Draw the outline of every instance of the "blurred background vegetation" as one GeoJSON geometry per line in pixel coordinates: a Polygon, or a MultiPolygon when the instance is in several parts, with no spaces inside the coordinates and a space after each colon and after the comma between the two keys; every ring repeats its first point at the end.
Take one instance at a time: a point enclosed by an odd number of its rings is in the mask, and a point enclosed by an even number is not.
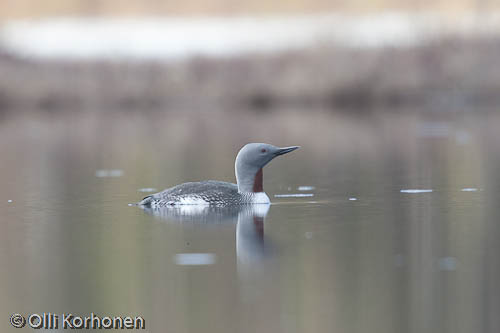
{"type": "Polygon", "coordinates": [[[344,111],[423,106],[426,110],[467,108],[474,105],[489,106],[498,103],[500,87],[500,69],[496,64],[500,51],[498,3],[493,1],[279,1],[275,2],[189,1],[178,2],[166,1],[77,0],[67,1],[55,0],[39,2],[7,0],[0,3],[0,109],[3,113],[15,110],[160,110],[216,106],[221,109],[271,110],[276,107],[317,107],[344,111]],[[151,27],[134,35],[129,32],[153,20],[157,23],[174,21],[179,25],[151,27]],[[243,28],[241,38],[224,34],[250,18],[255,21],[243,28]],[[305,34],[299,37],[301,29],[289,30],[289,36],[283,37],[295,22],[303,22],[305,34]],[[160,45],[163,49],[151,50],[141,42],[149,39],[151,44],[160,45]],[[182,48],[189,50],[174,59],[168,54],[182,48]],[[299,20],[272,25],[284,17],[295,17],[299,20]],[[193,33],[202,32],[200,40],[189,46],[193,33]],[[275,37],[265,35],[266,26],[276,29],[275,37]],[[261,26],[258,18],[266,20],[263,31],[250,31],[261,26]],[[259,47],[258,42],[268,39],[271,46],[259,47]],[[220,21],[224,23],[221,29],[209,30],[220,21]],[[97,51],[89,53],[85,48],[91,49],[97,45],[97,51]],[[294,33],[301,42],[294,44],[294,33]],[[257,47],[246,47],[254,41],[257,47]],[[127,48],[137,55],[127,54],[127,48]],[[150,31],[159,31],[152,37],[150,31]],[[204,26],[208,32],[203,36],[204,26]]]}

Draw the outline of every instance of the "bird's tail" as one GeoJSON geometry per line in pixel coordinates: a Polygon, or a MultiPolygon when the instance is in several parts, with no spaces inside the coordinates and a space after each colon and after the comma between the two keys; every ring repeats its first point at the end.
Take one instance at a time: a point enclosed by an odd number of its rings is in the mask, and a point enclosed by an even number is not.
{"type": "Polygon", "coordinates": [[[152,202],[153,198],[152,196],[148,196],[144,198],[139,202],[135,203],[129,203],[128,206],[141,206],[150,207],[152,202]]]}
{"type": "Polygon", "coordinates": [[[136,204],[136,205],[141,206],[151,206],[151,203],[153,199],[153,196],[151,195],[149,196],[147,196],[141,200],[141,201],[136,204]]]}

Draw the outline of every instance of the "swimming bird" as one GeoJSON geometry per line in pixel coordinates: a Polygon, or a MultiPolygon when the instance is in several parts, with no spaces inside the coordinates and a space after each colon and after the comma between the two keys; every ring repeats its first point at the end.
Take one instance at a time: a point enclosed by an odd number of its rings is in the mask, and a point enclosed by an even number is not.
{"type": "Polygon", "coordinates": [[[290,152],[299,148],[299,146],[293,146],[280,148],[267,143],[249,143],[242,147],[238,153],[235,162],[235,169],[237,184],[226,182],[209,180],[207,181],[184,183],[167,189],[163,191],[146,197],[137,204],[141,206],[153,208],[182,205],[197,205],[226,206],[244,204],[269,204],[270,200],[263,189],[263,173],[262,168],[276,157],[290,152]]]}

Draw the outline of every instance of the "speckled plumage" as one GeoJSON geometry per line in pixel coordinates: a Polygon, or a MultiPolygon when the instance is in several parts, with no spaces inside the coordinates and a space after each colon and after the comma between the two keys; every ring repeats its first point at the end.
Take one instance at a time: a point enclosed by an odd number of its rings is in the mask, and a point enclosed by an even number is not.
{"type": "Polygon", "coordinates": [[[238,192],[238,185],[226,182],[209,180],[210,181],[192,182],[184,183],[167,189],[161,192],[146,197],[138,204],[153,207],[161,207],[182,204],[195,204],[219,206],[236,205],[245,203],[249,203],[250,195],[245,193],[242,194],[238,192]]]}

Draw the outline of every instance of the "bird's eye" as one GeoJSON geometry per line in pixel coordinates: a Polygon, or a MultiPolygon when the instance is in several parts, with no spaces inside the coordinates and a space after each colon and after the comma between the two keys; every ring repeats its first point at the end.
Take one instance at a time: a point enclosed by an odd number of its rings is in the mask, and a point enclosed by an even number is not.
{"type": "Polygon", "coordinates": [[[263,148],[261,150],[262,153],[266,153],[267,151],[267,149],[263,148]]]}

